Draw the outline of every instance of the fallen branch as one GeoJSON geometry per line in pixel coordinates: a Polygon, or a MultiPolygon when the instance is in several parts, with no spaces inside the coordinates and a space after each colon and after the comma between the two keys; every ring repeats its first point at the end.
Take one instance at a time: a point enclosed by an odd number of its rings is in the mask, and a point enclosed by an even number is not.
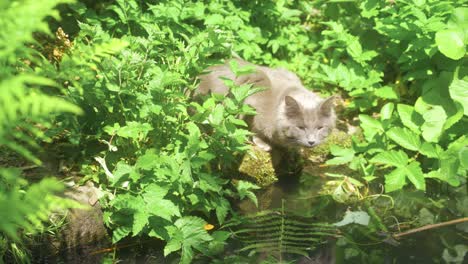
{"type": "Polygon", "coordinates": [[[450,225],[457,224],[465,222],[468,222],[468,217],[464,217],[466,218],[462,218],[449,221],[435,224],[432,224],[413,229],[393,235],[393,238],[398,239],[404,236],[415,233],[427,230],[441,227],[450,225]]]}

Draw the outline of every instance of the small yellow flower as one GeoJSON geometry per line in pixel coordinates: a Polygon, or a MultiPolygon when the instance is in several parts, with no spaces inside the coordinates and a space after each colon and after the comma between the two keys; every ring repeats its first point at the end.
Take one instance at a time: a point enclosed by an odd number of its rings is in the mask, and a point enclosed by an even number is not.
{"type": "Polygon", "coordinates": [[[205,230],[208,231],[213,229],[214,227],[214,225],[210,224],[205,224],[204,227],[205,230]]]}

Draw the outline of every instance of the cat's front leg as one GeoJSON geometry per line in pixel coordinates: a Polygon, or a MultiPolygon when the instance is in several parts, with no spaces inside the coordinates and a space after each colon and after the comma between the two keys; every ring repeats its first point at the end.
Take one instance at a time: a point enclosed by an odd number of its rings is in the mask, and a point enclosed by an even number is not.
{"type": "Polygon", "coordinates": [[[267,152],[271,150],[272,148],[271,146],[258,136],[254,135],[252,139],[253,143],[262,150],[267,152]]]}

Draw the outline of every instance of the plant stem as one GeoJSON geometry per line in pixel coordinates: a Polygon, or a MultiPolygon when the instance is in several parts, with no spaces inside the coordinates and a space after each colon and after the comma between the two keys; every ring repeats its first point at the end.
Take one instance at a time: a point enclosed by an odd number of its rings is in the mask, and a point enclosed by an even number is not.
{"type": "Polygon", "coordinates": [[[465,222],[468,222],[468,217],[464,217],[466,218],[462,218],[444,222],[435,224],[432,224],[413,229],[393,235],[394,239],[398,239],[404,236],[423,231],[427,230],[441,227],[450,225],[457,224],[465,222]]]}

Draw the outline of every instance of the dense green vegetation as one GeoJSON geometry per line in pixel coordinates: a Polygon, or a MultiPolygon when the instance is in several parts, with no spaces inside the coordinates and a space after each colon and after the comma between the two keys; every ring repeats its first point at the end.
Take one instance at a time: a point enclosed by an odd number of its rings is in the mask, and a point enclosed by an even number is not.
{"type": "MultiPolygon", "coordinates": [[[[306,86],[324,95],[340,94],[344,102],[344,110],[340,111],[340,123],[360,127],[363,134],[354,137],[350,148],[332,146],[327,166],[349,166],[348,175],[334,173],[323,193],[337,204],[370,217],[368,225],[345,225],[337,242],[343,253],[339,259],[359,263],[383,263],[389,245],[381,244],[368,249],[366,245],[390,240],[393,232],[468,216],[467,176],[468,162],[468,86],[466,49],[468,42],[468,8],[457,0],[379,1],[324,1],[252,1],[122,0],[110,1],[24,0],[20,1],[0,1],[0,160],[0,253],[11,252],[23,262],[28,257],[19,253],[16,245],[23,239],[42,231],[51,212],[77,205],[56,195],[64,188],[58,179],[50,176],[37,182],[27,181],[19,164],[8,159],[11,152],[40,167],[43,157],[59,153],[74,165],[71,169],[84,175],[83,181],[92,180],[101,188],[105,223],[112,233],[112,241],[116,243],[127,237],[147,236],[165,241],[164,255],[179,256],[181,264],[209,256],[213,261],[223,256],[230,232],[217,228],[234,216],[233,202],[240,199],[257,200],[254,191],[259,188],[248,180],[233,181],[230,176],[239,159],[249,148],[247,124],[237,116],[254,114],[251,108],[241,104],[253,91],[248,86],[234,87],[230,97],[210,95],[202,101],[192,101],[190,95],[197,86],[196,77],[207,67],[236,55],[257,64],[285,67],[299,75],[306,86]]],[[[439,248],[432,251],[434,263],[461,263],[468,250],[466,245],[467,225],[458,225],[458,232],[437,231],[442,241],[439,248]]],[[[333,223],[336,219],[320,219],[333,223]]]]}

